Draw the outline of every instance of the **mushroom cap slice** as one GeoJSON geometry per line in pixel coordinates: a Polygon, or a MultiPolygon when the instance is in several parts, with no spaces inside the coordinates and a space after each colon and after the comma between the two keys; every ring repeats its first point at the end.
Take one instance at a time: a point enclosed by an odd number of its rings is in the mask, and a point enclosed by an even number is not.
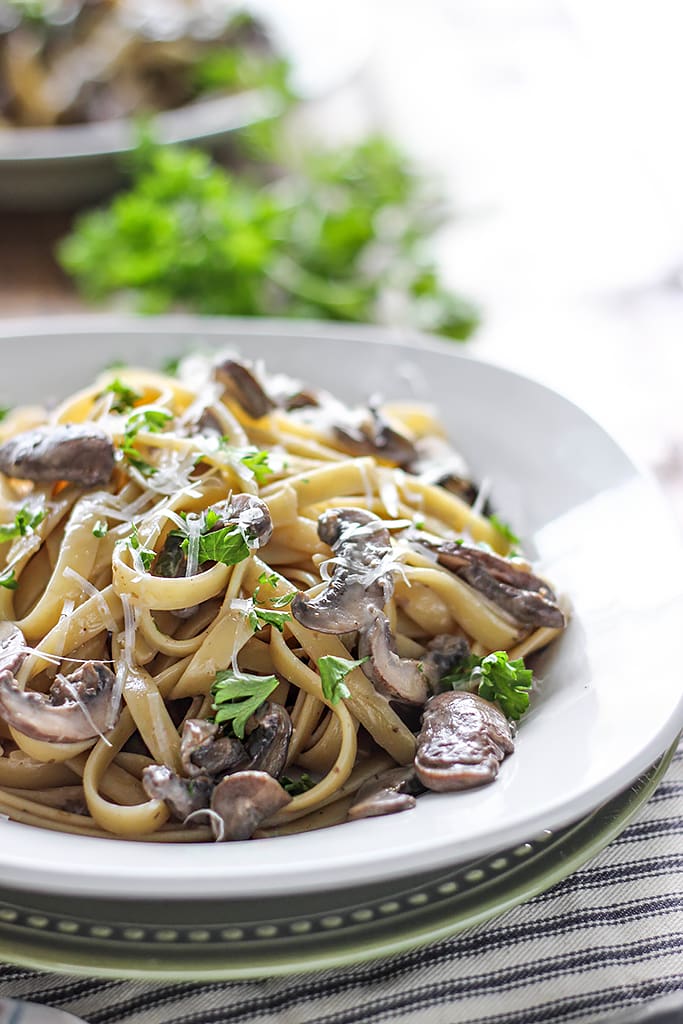
{"type": "Polygon", "coordinates": [[[434,551],[440,564],[484,595],[521,625],[533,628],[538,627],[565,628],[565,617],[558,605],[556,596],[545,580],[513,565],[506,559],[478,548],[450,541],[432,542],[411,533],[410,541],[434,551]]]}
{"type": "Polygon", "coordinates": [[[228,396],[238,403],[243,410],[253,419],[259,419],[275,408],[275,404],[266,392],[250,368],[245,363],[229,358],[214,366],[213,371],[214,379],[223,386],[228,396]]]}
{"type": "Polygon", "coordinates": [[[212,785],[211,780],[205,776],[199,776],[190,780],[185,779],[172,772],[166,765],[150,765],[143,770],[142,779],[143,788],[150,799],[161,799],[166,803],[173,817],[182,821],[195,812],[209,807],[212,785]]]}
{"type": "Polygon", "coordinates": [[[266,772],[250,770],[236,773],[225,777],[214,789],[211,799],[210,809],[217,814],[224,823],[224,832],[220,838],[226,841],[245,840],[250,838],[259,826],[278,811],[290,803],[292,798],[278,782],[266,772]]]}
{"type": "Polygon", "coordinates": [[[247,727],[250,731],[245,745],[247,753],[251,759],[249,766],[250,770],[256,770],[265,772],[278,779],[285,766],[292,729],[292,723],[286,708],[275,702],[267,701],[250,717],[247,727]]]}
{"type": "Polygon", "coordinates": [[[412,439],[394,429],[374,406],[370,406],[360,417],[349,412],[349,422],[334,424],[333,429],[335,442],[346,451],[355,456],[369,455],[394,463],[400,467],[406,467],[417,458],[418,454],[412,439]]]}
{"type": "Polygon", "coordinates": [[[320,539],[331,547],[337,560],[332,577],[326,589],[315,597],[310,599],[300,593],[295,596],[290,605],[292,616],[307,628],[323,633],[342,634],[361,629],[371,623],[393,594],[393,583],[390,567],[383,571],[383,564],[391,557],[392,549],[390,536],[378,517],[364,509],[342,508],[329,510],[318,518],[318,532],[320,539]]]}
{"type": "Polygon", "coordinates": [[[390,699],[413,705],[423,705],[429,695],[429,683],[420,661],[401,658],[397,653],[394,639],[389,621],[383,613],[379,613],[362,635],[359,647],[359,657],[370,657],[361,668],[379,691],[390,699]]]}
{"type": "Polygon", "coordinates": [[[418,781],[413,766],[391,769],[369,779],[360,787],[347,815],[349,821],[395,813],[410,809],[416,805],[415,794],[423,791],[423,787],[418,781]]]}
{"type": "Polygon", "coordinates": [[[0,712],[8,724],[22,734],[34,739],[50,743],[74,743],[94,738],[112,727],[112,702],[115,679],[114,673],[102,662],[86,662],[66,678],[57,679],[48,694],[21,690],[9,670],[0,670],[0,712]]]}
{"type": "Polygon", "coordinates": [[[60,424],[39,427],[17,435],[0,445],[0,471],[12,477],[40,482],[68,481],[82,487],[92,487],[104,485],[109,481],[114,468],[114,447],[110,436],[104,431],[92,425],[76,424],[60,424]]]}
{"type": "Polygon", "coordinates": [[[448,691],[431,698],[426,705],[414,764],[418,779],[428,789],[436,791],[460,790],[493,782],[503,758],[514,750],[514,743],[509,723],[497,707],[477,695],[459,691],[448,691]]]}
{"type": "MultiPolygon", "coordinates": [[[[271,537],[273,530],[273,523],[267,504],[261,499],[251,494],[240,494],[233,496],[223,513],[222,521],[214,526],[213,531],[231,523],[235,523],[243,533],[250,548],[260,549],[267,544],[271,537]]],[[[216,505],[216,511],[221,513],[221,509],[216,505]]]]}
{"type": "Polygon", "coordinates": [[[217,723],[202,719],[186,719],[183,724],[180,748],[180,755],[182,768],[185,775],[191,777],[199,775],[201,771],[194,763],[192,759],[195,752],[206,744],[211,742],[216,736],[219,728],[217,723]]]}

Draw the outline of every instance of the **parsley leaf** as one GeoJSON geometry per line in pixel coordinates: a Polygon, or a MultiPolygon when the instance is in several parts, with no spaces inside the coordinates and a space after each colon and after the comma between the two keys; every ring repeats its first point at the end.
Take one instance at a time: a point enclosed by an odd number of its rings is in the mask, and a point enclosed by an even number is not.
{"type": "Polygon", "coordinates": [[[31,509],[24,505],[16,515],[13,524],[7,524],[0,526],[0,543],[4,542],[13,538],[26,535],[29,531],[32,531],[45,519],[46,511],[42,509],[35,513],[31,513],[31,509]]]}
{"type": "Polygon", "coordinates": [[[268,451],[254,451],[241,456],[240,462],[252,472],[257,483],[261,485],[273,471],[268,462],[268,451]]]}
{"type": "Polygon", "coordinates": [[[99,299],[115,293],[132,293],[140,311],[151,313],[178,306],[201,313],[263,316],[272,315],[369,322],[388,306],[386,298],[394,295],[392,327],[417,327],[457,339],[467,338],[477,326],[478,310],[446,288],[426,254],[426,243],[443,224],[444,206],[434,188],[390,141],[376,135],[356,144],[330,148],[304,144],[292,150],[283,119],[269,119],[270,139],[258,125],[263,143],[258,153],[257,130],[242,131],[236,144],[252,146],[239,174],[226,170],[199,149],[156,145],[147,138],[140,141],[132,163],[133,181],[128,190],[118,193],[106,208],[82,215],[60,247],[59,260],[89,298],[99,299]],[[273,168],[279,169],[278,189],[263,187],[272,181],[273,168]],[[383,258],[372,259],[380,245],[383,258]]]}
{"type": "Polygon", "coordinates": [[[224,528],[200,535],[198,559],[200,564],[209,561],[220,562],[228,566],[237,564],[250,556],[250,549],[241,532],[236,524],[230,524],[224,528]]]}
{"type": "Polygon", "coordinates": [[[274,676],[261,676],[244,674],[236,675],[231,669],[217,672],[211,691],[214,698],[213,709],[216,713],[215,720],[219,725],[230,721],[235,734],[240,739],[244,738],[246,724],[249,718],[267,699],[278,686],[278,679],[274,676]]]}
{"type": "Polygon", "coordinates": [[[291,616],[287,613],[273,610],[255,608],[249,613],[248,620],[254,632],[269,624],[275,627],[279,632],[283,633],[284,623],[291,620],[291,616]]]}
{"type": "Polygon", "coordinates": [[[12,407],[6,406],[0,406],[0,421],[4,420],[11,411],[12,407]]]}
{"type": "Polygon", "coordinates": [[[156,552],[152,550],[143,547],[138,534],[137,526],[133,523],[132,531],[128,541],[130,548],[139,555],[139,557],[145,571],[148,572],[156,557],[156,552]]]}
{"type": "Polygon", "coordinates": [[[127,386],[118,377],[102,391],[98,397],[101,397],[109,392],[113,394],[115,398],[111,405],[112,411],[120,413],[128,412],[142,398],[142,394],[127,386]]]}
{"type": "Polygon", "coordinates": [[[496,651],[482,658],[471,656],[467,659],[454,671],[443,677],[442,682],[456,689],[475,689],[479,696],[489,701],[497,703],[508,718],[518,720],[529,707],[529,693],[533,679],[533,672],[525,667],[523,659],[509,660],[508,654],[503,651],[496,651]]]}
{"type": "Polygon", "coordinates": [[[173,415],[161,409],[146,409],[132,414],[125,423],[123,442],[120,449],[126,460],[144,476],[148,477],[153,475],[157,472],[157,468],[144,460],[134,443],[135,438],[141,429],[151,433],[160,433],[173,415]]]}
{"type": "Polygon", "coordinates": [[[489,515],[489,521],[499,534],[511,544],[520,544],[521,542],[519,537],[514,533],[509,525],[494,514],[489,515]]]}
{"type": "Polygon", "coordinates": [[[355,661],[329,655],[319,658],[317,663],[320,674],[323,694],[326,700],[335,706],[342,699],[348,698],[351,694],[343,680],[354,668],[358,667],[369,659],[365,658],[355,661]]]}
{"type": "Polygon", "coordinates": [[[279,574],[275,572],[268,574],[264,571],[258,576],[258,583],[262,585],[268,585],[274,589],[277,587],[280,579],[279,574]]]}
{"type": "Polygon", "coordinates": [[[92,535],[98,538],[103,538],[108,532],[109,527],[106,521],[98,518],[92,530],[92,535]]]}
{"type": "Polygon", "coordinates": [[[281,776],[279,780],[283,788],[293,797],[305,793],[316,785],[316,781],[311,778],[310,774],[304,772],[298,779],[292,779],[287,776],[281,776]]]}
{"type": "Polygon", "coordinates": [[[0,586],[13,590],[18,588],[18,582],[15,578],[15,573],[14,568],[10,570],[5,570],[0,576],[0,586]]]}

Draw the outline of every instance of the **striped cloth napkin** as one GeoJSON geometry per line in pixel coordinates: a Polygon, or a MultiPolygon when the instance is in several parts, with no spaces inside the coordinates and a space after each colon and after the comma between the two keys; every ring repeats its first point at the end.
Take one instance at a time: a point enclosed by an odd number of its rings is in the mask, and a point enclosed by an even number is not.
{"type": "MultiPolygon", "coordinates": [[[[535,1024],[632,1022],[641,1016],[636,1012],[662,997],[683,994],[683,743],[662,783],[631,826],[587,866],[542,895],[487,924],[472,928],[449,940],[357,967],[249,982],[160,984],[77,979],[0,965],[0,994],[62,1008],[93,1024],[535,1024]]],[[[683,1003],[674,997],[675,1009],[657,1021],[683,1021],[683,1003]]]]}

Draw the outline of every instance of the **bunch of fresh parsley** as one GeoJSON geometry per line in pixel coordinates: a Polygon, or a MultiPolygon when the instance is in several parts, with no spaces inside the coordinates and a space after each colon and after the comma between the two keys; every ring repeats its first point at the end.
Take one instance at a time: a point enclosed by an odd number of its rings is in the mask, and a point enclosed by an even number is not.
{"type": "Polygon", "coordinates": [[[121,292],[132,294],[140,311],[157,312],[173,307],[209,314],[263,315],[393,323],[430,330],[455,339],[466,339],[479,322],[473,305],[445,288],[425,253],[425,244],[443,220],[444,210],[428,184],[388,140],[374,136],[357,145],[328,150],[299,150],[295,158],[272,131],[267,146],[245,163],[239,176],[214,163],[208,155],[193,148],[160,147],[144,139],[130,164],[133,176],[130,188],[116,196],[108,207],[83,215],[59,248],[59,259],[87,297],[96,300],[121,292]]]}

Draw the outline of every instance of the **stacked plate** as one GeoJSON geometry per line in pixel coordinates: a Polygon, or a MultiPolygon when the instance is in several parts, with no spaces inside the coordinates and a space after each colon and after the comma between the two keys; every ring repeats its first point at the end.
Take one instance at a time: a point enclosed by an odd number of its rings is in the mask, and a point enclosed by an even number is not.
{"type": "Polygon", "coordinates": [[[520,729],[515,756],[505,761],[495,785],[458,794],[426,794],[411,812],[299,835],[228,845],[161,846],[42,832],[14,822],[0,822],[0,957],[52,969],[131,977],[237,978],[309,969],[387,954],[484,920],[546,888],[581,865],[619,832],[648,797],[666,769],[667,753],[683,724],[680,682],[670,670],[669,639],[676,636],[683,611],[683,554],[656,488],[611,438],[579,408],[535,382],[468,357],[449,345],[367,329],[287,322],[160,319],[83,318],[56,323],[17,323],[3,327],[4,403],[45,401],[72,392],[114,359],[153,366],[198,344],[229,348],[352,400],[380,391],[385,396],[433,401],[452,439],[465,453],[476,477],[492,479],[495,504],[505,510],[549,577],[572,599],[572,619],[566,634],[536,662],[541,687],[520,729]]]}

